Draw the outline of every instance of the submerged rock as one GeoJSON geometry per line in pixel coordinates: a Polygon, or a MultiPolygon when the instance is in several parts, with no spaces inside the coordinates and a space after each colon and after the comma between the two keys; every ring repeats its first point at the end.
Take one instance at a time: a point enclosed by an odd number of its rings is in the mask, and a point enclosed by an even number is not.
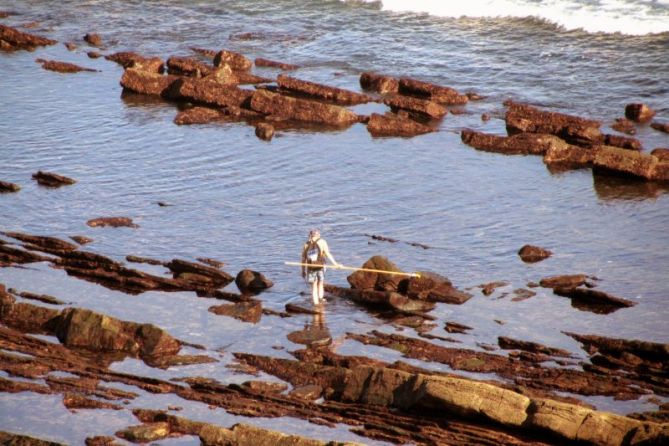
{"type": "Polygon", "coordinates": [[[394,136],[410,137],[431,132],[435,130],[433,128],[410,119],[402,117],[393,113],[387,113],[384,115],[373,113],[367,123],[367,128],[371,135],[375,137],[394,136]]]}
{"type": "Polygon", "coordinates": [[[577,288],[554,288],[554,293],[558,295],[571,298],[574,307],[585,311],[589,311],[602,314],[607,314],[615,311],[621,308],[631,307],[636,305],[637,303],[629,300],[617,297],[601,291],[581,287],[577,288]]]}
{"type": "Polygon", "coordinates": [[[285,71],[295,70],[300,68],[300,66],[271,60],[263,58],[256,58],[254,62],[256,67],[265,67],[278,68],[285,71]]]}
{"type": "Polygon", "coordinates": [[[195,106],[181,111],[174,117],[174,124],[181,125],[206,124],[211,122],[224,121],[229,119],[230,115],[223,111],[206,107],[195,106]]]}
{"type": "Polygon", "coordinates": [[[258,138],[266,141],[270,141],[273,137],[275,132],[275,127],[270,124],[261,122],[256,125],[255,129],[255,133],[258,138]]]}
{"type": "Polygon", "coordinates": [[[88,33],[84,35],[83,40],[87,42],[89,45],[97,47],[101,47],[102,45],[102,39],[100,35],[95,33],[88,33]]]}
{"type": "Polygon", "coordinates": [[[254,323],[254,324],[259,322],[262,316],[262,305],[260,301],[254,300],[247,301],[230,304],[224,304],[210,307],[208,311],[215,314],[228,316],[245,322],[254,323]]]}
{"type": "Polygon", "coordinates": [[[611,128],[619,132],[625,133],[633,136],[637,132],[636,127],[632,121],[628,119],[624,118],[617,118],[611,128]]]}
{"type": "Polygon", "coordinates": [[[75,73],[84,71],[87,72],[98,72],[98,70],[83,67],[73,64],[65,62],[50,60],[46,60],[37,58],[36,62],[40,63],[43,69],[63,73],[75,73]]]}
{"type": "Polygon", "coordinates": [[[525,245],[519,250],[518,254],[523,262],[530,263],[535,263],[544,260],[552,255],[551,251],[537,246],[529,245],[525,245]]]}
{"type": "Polygon", "coordinates": [[[60,187],[66,185],[71,185],[76,183],[76,181],[70,178],[64,176],[49,172],[39,171],[31,176],[32,178],[37,181],[39,185],[47,187],[60,187]]]}
{"type": "Polygon", "coordinates": [[[626,105],[625,110],[625,114],[626,118],[635,122],[644,123],[650,121],[655,115],[657,113],[645,104],[641,103],[632,103],[626,105]]]}
{"type": "Polygon", "coordinates": [[[91,227],[124,227],[135,228],[140,227],[134,223],[132,219],[128,217],[101,217],[88,220],[86,224],[91,227]]]}
{"type": "Polygon", "coordinates": [[[655,122],[653,122],[649,125],[654,129],[660,131],[664,133],[669,133],[669,122],[665,123],[655,122]]]}
{"type": "Polygon", "coordinates": [[[188,282],[192,282],[201,283],[208,286],[218,287],[222,287],[235,280],[231,275],[217,268],[183,260],[175,259],[165,265],[172,271],[175,278],[183,279],[188,282]]]}
{"type": "Polygon", "coordinates": [[[10,182],[0,181],[0,193],[11,193],[20,191],[20,186],[16,184],[10,182]]]}
{"type": "Polygon", "coordinates": [[[10,51],[23,50],[33,51],[36,47],[54,45],[57,41],[50,39],[22,32],[14,28],[0,24],[0,50],[10,51]]]}

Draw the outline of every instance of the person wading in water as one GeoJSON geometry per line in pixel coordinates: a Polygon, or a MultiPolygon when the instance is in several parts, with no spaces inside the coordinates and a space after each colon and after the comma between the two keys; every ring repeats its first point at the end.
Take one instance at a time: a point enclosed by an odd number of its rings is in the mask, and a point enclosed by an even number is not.
{"type": "Polygon", "coordinates": [[[304,244],[302,251],[302,264],[308,264],[302,266],[301,271],[302,277],[306,279],[312,286],[312,298],[315,306],[319,306],[326,302],[324,295],[324,267],[326,263],[326,258],[336,267],[341,266],[336,261],[331,254],[326,240],[320,237],[320,230],[314,229],[309,232],[307,243],[304,244]]]}

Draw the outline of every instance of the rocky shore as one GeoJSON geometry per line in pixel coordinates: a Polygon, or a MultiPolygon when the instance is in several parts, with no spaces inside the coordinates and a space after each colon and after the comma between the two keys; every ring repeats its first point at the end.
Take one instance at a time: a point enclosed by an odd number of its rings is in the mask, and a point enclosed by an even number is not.
{"type": "MultiPolygon", "coordinates": [[[[158,325],[140,320],[125,320],[68,303],[68,297],[0,287],[0,392],[57,395],[69,411],[105,410],[130,412],[139,422],[108,436],[102,426],[91,426],[86,445],[145,443],[188,436],[204,445],[351,445],[373,440],[395,444],[510,445],[669,445],[669,344],[606,337],[591,333],[563,333],[583,347],[578,354],[548,345],[500,336],[497,345],[479,349],[459,348],[449,334],[469,335],[471,327],[433,315],[439,305],[466,305],[471,298],[492,295],[509,283],[497,280],[466,289],[452,283],[443,271],[420,271],[412,277],[358,271],[347,277],[348,287],[325,285],[328,293],[402,328],[403,334],[377,330],[346,334],[346,342],[390,350],[403,359],[394,362],[338,353],[330,335],[321,326],[287,333],[281,321],[319,312],[289,303],[281,313],[264,307],[264,291],[274,287],[273,271],[255,271],[249,267],[230,273],[217,259],[152,259],[124,253],[126,263],[83,248],[89,239],[61,234],[47,235],[0,231],[0,269],[39,265],[65,272],[69,278],[137,297],[145,293],[187,293],[194,298],[216,299],[207,311],[219,318],[257,325],[263,316],[276,322],[278,335],[305,346],[277,357],[236,350],[231,352],[235,362],[220,365],[235,368],[250,378],[240,384],[223,383],[209,377],[190,374],[189,367],[222,361],[211,347],[185,342],[158,325]],[[247,421],[225,426],[173,414],[179,409],[138,407],[141,393],[179,397],[185,404],[223,410],[247,421]],[[285,417],[328,428],[345,429],[359,437],[359,443],[315,439],[253,426],[253,420],[285,417]],[[628,401],[644,398],[657,401],[657,411],[624,415],[603,411],[584,401],[583,397],[604,397],[628,401]],[[147,372],[117,372],[112,365],[128,358],[140,360],[147,372]],[[185,376],[177,379],[158,378],[150,372],[180,366],[185,376]],[[449,373],[418,367],[411,360],[448,367],[449,373]],[[151,273],[132,265],[151,264],[151,273]]],[[[298,65],[265,59],[252,60],[234,51],[193,48],[194,57],[159,57],[128,52],[108,53],[105,59],[123,66],[119,92],[151,96],[175,105],[175,125],[238,121],[250,124],[259,138],[270,141],[275,134],[308,125],[323,131],[364,124],[372,137],[411,137],[436,131],[442,119],[451,119],[479,95],[408,78],[361,72],[359,93],[301,79],[298,65]],[[349,107],[369,103],[388,108],[384,113],[358,114],[349,107]],[[270,78],[251,72],[254,66],[298,73],[270,78]]],[[[540,155],[549,169],[582,168],[654,182],[669,182],[669,157],[665,148],[648,152],[634,135],[636,126],[652,122],[655,112],[642,104],[628,104],[615,126],[627,136],[601,133],[599,121],[545,110],[525,104],[506,103],[506,136],[462,129],[462,142],[479,150],[518,155],[540,155]]],[[[569,298],[574,307],[600,317],[635,306],[638,302],[600,290],[603,282],[588,274],[567,272],[557,276],[538,277],[526,287],[550,290],[557,299],[569,298]]],[[[29,50],[57,42],[0,24],[0,48],[4,51],[29,50]]],[[[139,228],[129,216],[103,216],[85,221],[90,228],[139,228]]],[[[32,176],[41,187],[70,189],[77,180],[41,170],[32,176]]],[[[552,256],[555,251],[527,244],[517,251],[520,261],[534,264],[552,256]]],[[[17,432],[0,432],[1,444],[58,444],[17,432]]],[[[404,273],[392,260],[376,254],[359,267],[404,273]]],[[[95,72],[73,64],[37,59],[43,68],[64,73],[95,72]]],[[[0,192],[21,197],[20,185],[0,180],[0,192]]],[[[532,298],[536,292],[523,288],[513,290],[513,302],[532,298]]],[[[89,33],[82,40],[98,49],[106,48],[100,36],[89,33]]],[[[381,235],[365,235],[378,242],[401,242],[381,235]]],[[[666,124],[654,121],[651,128],[666,132],[666,124]]],[[[402,241],[425,250],[431,246],[402,241]]]]}

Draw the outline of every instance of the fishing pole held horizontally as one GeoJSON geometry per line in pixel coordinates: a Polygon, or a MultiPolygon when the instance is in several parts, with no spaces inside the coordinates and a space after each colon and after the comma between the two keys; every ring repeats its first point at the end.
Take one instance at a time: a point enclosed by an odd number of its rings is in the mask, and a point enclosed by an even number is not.
{"type": "MultiPolygon", "coordinates": [[[[383,274],[394,275],[398,275],[412,277],[420,277],[420,273],[409,273],[383,270],[367,268],[358,268],[349,266],[339,265],[323,265],[323,267],[327,268],[358,271],[378,273],[383,274]]],[[[284,264],[292,266],[300,266],[313,267],[316,265],[307,263],[295,262],[284,262],[284,264]]]]}

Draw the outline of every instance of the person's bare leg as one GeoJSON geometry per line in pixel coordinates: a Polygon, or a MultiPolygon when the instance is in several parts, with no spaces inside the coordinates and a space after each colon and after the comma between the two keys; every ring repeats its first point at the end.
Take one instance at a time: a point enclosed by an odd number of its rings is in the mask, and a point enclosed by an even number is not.
{"type": "Polygon", "coordinates": [[[312,296],[313,304],[317,306],[320,302],[319,301],[319,294],[318,296],[319,289],[319,285],[320,281],[316,280],[312,283],[312,296]]]}
{"type": "Polygon", "coordinates": [[[325,303],[324,294],[324,281],[320,280],[318,282],[318,294],[319,302],[324,303],[325,303]]]}

